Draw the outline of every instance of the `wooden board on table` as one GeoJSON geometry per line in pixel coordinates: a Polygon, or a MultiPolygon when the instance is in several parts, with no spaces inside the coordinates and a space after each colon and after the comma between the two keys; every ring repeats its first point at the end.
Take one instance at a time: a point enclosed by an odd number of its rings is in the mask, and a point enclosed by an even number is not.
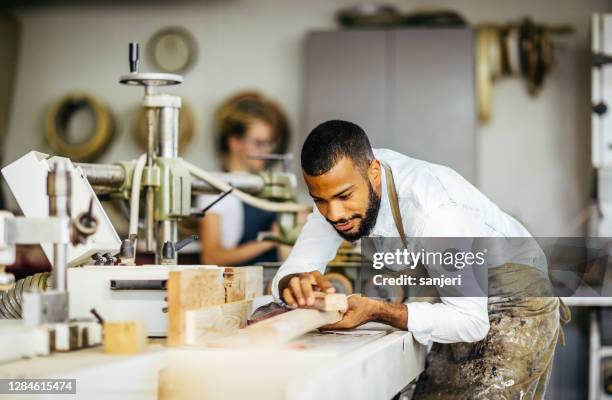
{"type": "Polygon", "coordinates": [[[243,329],[239,330],[236,334],[217,339],[212,340],[207,343],[207,347],[218,347],[222,348],[241,347],[252,345],[275,346],[284,344],[322,326],[338,322],[342,317],[342,311],[322,311],[311,309],[295,309],[249,326],[243,329]]]}

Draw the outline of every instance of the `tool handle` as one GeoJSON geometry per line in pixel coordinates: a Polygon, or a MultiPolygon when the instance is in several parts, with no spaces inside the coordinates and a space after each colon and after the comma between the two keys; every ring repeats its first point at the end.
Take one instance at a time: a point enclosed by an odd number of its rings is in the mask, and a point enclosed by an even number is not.
{"type": "Polygon", "coordinates": [[[175,251],[177,252],[179,251],[187,245],[194,241],[199,240],[199,235],[191,235],[175,243],[175,251]]]}
{"type": "Polygon", "coordinates": [[[130,73],[134,73],[138,72],[139,52],[139,46],[138,42],[130,42],[129,45],[129,57],[130,73]]]}

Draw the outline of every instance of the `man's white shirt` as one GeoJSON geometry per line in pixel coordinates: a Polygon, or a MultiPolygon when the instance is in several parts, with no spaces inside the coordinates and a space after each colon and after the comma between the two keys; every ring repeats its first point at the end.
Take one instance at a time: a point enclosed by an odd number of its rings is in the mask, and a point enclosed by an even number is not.
{"type": "MultiPolygon", "coordinates": [[[[388,149],[374,149],[375,157],[390,166],[396,186],[404,230],[408,237],[530,237],[529,232],[516,220],[501,210],[463,177],[450,168],[411,158],[388,149]]],[[[427,345],[430,341],[445,343],[478,341],[485,337],[489,328],[487,305],[488,299],[485,295],[480,297],[441,297],[441,303],[413,302],[408,303],[408,329],[417,341],[427,345]]],[[[342,239],[315,206],[288,258],[279,269],[272,283],[273,296],[279,299],[278,282],[286,275],[318,270],[324,273],[325,267],[335,257],[342,239]]],[[[387,193],[387,183],[383,170],[380,210],[370,236],[399,237],[399,233],[395,225],[387,193]]]]}

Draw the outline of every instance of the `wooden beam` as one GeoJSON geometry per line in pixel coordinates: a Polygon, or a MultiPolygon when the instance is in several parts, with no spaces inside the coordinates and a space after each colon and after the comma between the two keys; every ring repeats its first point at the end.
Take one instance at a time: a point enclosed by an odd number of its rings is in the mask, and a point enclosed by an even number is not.
{"type": "Polygon", "coordinates": [[[320,311],[312,309],[302,309],[291,310],[287,312],[254,324],[240,330],[235,334],[218,339],[214,339],[207,343],[207,347],[219,347],[223,348],[242,347],[252,345],[261,345],[268,346],[281,345],[290,341],[306,333],[325,325],[331,324],[341,320],[343,313],[340,311],[320,311]]]}
{"type": "Polygon", "coordinates": [[[251,310],[252,300],[245,300],[241,301],[229,303],[216,306],[207,307],[196,310],[185,311],[185,344],[201,344],[214,338],[233,333],[247,326],[247,319],[251,310]]]}
{"type": "Polygon", "coordinates": [[[167,345],[172,346],[181,345],[185,343],[185,313],[190,310],[196,310],[208,306],[218,305],[225,303],[225,292],[223,272],[224,268],[195,268],[169,272],[167,288],[168,292],[168,332],[167,345]]]}
{"type": "Polygon", "coordinates": [[[247,267],[226,267],[224,271],[224,277],[226,293],[226,301],[227,303],[251,299],[263,295],[263,267],[249,266],[247,267]]]}
{"type": "Polygon", "coordinates": [[[337,322],[342,319],[342,312],[338,311],[321,311],[309,309],[296,309],[279,315],[244,328],[252,343],[271,344],[280,344],[285,343],[322,326],[337,322]]]}
{"type": "Polygon", "coordinates": [[[214,321],[210,320],[219,317],[226,325],[225,332],[229,332],[231,327],[237,330],[246,326],[247,315],[250,310],[250,302],[247,310],[244,305],[239,307],[235,305],[213,310],[207,308],[240,301],[247,301],[257,296],[261,296],[263,291],[263,267],[212,267],[208,268],[193,268],[170,272],[168,278],[168,336],[167,345],[176,346],[197,342],[199,337],[207,336],[207,332],[212,333],[214,321]],[[243,321],[245,323],[229,324],[229,320],[236,321],[243,321]]]}

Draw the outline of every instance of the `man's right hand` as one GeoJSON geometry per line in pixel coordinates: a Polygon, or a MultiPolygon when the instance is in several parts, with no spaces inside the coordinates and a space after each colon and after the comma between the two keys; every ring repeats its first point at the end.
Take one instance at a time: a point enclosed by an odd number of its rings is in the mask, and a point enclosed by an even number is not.
{"type": "Polygon", "coordinates": [[[326,293],[335,293],[335,289],[326,277],[322,275],[319,271],[314,271],[305,273],[288,275],[282,278],[279,284],[279,291],[284,302],[293,307],[313,306],[315,301],[314,294],[315,291],[320,291],[326,293]]]}

